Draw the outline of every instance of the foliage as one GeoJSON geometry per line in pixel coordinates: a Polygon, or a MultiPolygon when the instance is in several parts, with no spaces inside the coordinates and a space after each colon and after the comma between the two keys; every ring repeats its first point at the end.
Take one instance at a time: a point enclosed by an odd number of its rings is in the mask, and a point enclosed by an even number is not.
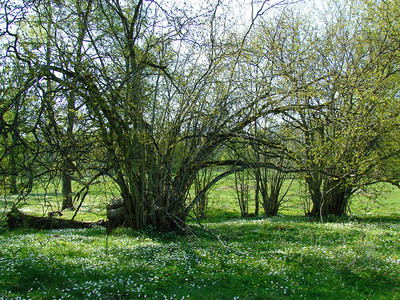
{"type": "MultiPolygon", "coordinates": [[[[4,62],[2,66],[1,94],[5,101],[0,107],[0,167],[5,193],[21,191],[21,202],[36,183],[49,184],[62,178],[63,210],[83,201],[98,177],[107,175],[115,182],[124,204],[124,219],[120,222],[139,229],[151,224],[162,231],[187,231],[186,217],[196,208],[199,215],[205,216],[207,193],[224,177],[235,174],[237,179],[252,170],[256,175],[255,211],[258,215],[260,191],[269,214],[276,214],[283,200],[278,193],[284,181],[284,173],[304,179],[312,206],[308,213],[314,216],[343,215],[348,212],[350,197],[366,186],[378,182],[386,181],[398,186],[399,124],[399,97],[398,1],[331,1],[326,12],[304,11],[286,1],[252,1],[247,8],[252,12],[234,27],[234,5],[219,1],[207,1],[204,5],[185,7],[141,0],[128,2],[115,0],[65,1],[39,1],[5,2],[0,14],[4,28],[0,33],[4,62]],[[73,182],[80,184],[80,190],[72,191],[73,182]],[[261,185],[261,170],[266,175],[261,185]],[[213,173],[210,168],[221,168],[213,173]],[[269,178],[269,193],[266,183],[269,178]]],[[[247,215],[252,191],[241,177],[241,189],[237,189],[243,215],[247,215]]]]}
{"type": "Polygon", "coordinates": [[[273,123],[266,128],[268,135],[263,134],[263,138],[273,135],[286,151],[281,151],[281,157],[289,158],[301,172],[308,188],[308,193],[313,205],[309,213],[314,216],[325,216],[329,214],[344,215],[348,207],[348,202],[352,194],[364,186],[380,181],[390,181],[396,184],[396,174],[391,175],[383,170],[390,160],[398,161],[398,148],[396,144],[398,131],[398,116],[389,112],[398,110],[398,87],[392,86],[397,77],[398,56],[395,49],[390,49],[383,43],[381,48],[373,46],[382,43],[372,39],[371,35],[385,40],[385,33],[373,34],[369,30],[371,23],[380,27],[383,23],[373,23],[380,18],[370,17],[367,21],[364,15],[369,13],[368,9],[360,3],[352,1],[350,5],[332,2],[320,19],[307,19],[303,13],[296,10],[287,9],[273,21],[264,23],[254,37],[253,44],[258,51],[252,51],[256,56],[252,60],[258,71],[256,79],[273,90],[279,88],[287,91],[287,101],[293,105],[293,109],[283,111],[277,126],[273,123]],[[275,25],[279,23],[279,31],[275,25]]]}

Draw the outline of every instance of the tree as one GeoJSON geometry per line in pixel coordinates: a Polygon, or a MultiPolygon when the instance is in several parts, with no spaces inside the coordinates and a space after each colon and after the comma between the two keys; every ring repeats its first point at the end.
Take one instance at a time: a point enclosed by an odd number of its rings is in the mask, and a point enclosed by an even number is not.
{"type": "MultiPolygon", "coordinates": [[[[310,20],[305,14],[292,9],[284,9],[272,20],[266,20],[253,35],[248,50],[246,72],[252,83],[241,84],[250,96],[262,92],[266,94],[280,93],[286,95],[285,102],[293,108],[282,112],[279,117],[271,119],[262,119],[263,130],[256,132],[253,141],[263,141],[268,146],[257,152],[269,156],[270,162],[273,156],[290,160],[303,175],[313,207],[309,214],[315,216],[325,216],[329,214],[342,215],[346,213],[350,197],[357,189],[381,181],[390,181],[395,183],[382,168],[390,160],[396,161],[398,156],[396,137],[398,133],[398,117],[389,113],[397,110],[398,103],[396,79],[398,57],[396,43],[388,42],[395,33],[379,35],[376,29],[384,23],[371,15],[371,6],[363,6],[361,2],[352,2],[352,6],[342,2],[330,3],[329,12],[323,13],[323,18],[310,20]]],[[[392,21],[386,21],[388,28],[395,26],[393,14],[389,13],[392,21]]],[[[254,122],[254,128],[260,126],[254,122]]]]}
{"type": "MultiPolygon", "coordinates": [[[[323,130],[320,135],[324,144],[319,146],[313,151],[322,153],[325,171],[322,201],[313,209],[312,214],[317,215],[333,214],[342,216],[346,211],[349,198],[358,188],[377,182],[387,180],[387,174],[377,172],[381,163],[385,164],[388,158],[399,157],[396,142],[388,144],[398,133],[398,119],[389,115],[393,108],[398,106],[398,98],[393,97],[393,71],[388,66],[387,54],[380,49],[380,43],[372,43],[365,33],[370,24],[364,16],[364,12],[368,13],[368,7],[363,7],[361,3],[357,3],[349,10],[338,7],[338,16],[332,24],[326,29],[326,44],[319,52],[324,58],[326,69],[336,75],[328,81],[329,85],[324,88],[331,99],[324,117],[323,130]],[[335,49],[328,56],[322,49],[335,49]],[[335,38],[330,37],[336,28],[335,38]]],[[[391,60],[390,64],[396,64],[396,60],[391,60]]]]}
{"type": "Polygon", "coordinates": [[[294,153],[292,157],[299,169],[303,169],[313,207],[309,213],[314,216],[325,216],[329,214],[341,215],[345,214],[350,196],[362,186],[385,180],[386,176],[378,171],[380,165],[385,161],[398,155],[393,136],[397,134],[397,118],[388,115],[393,105],[398,106],[398,98],[394,98],[393,71],[388,68],[387,52],[366,36],[365,31],[370,25],[363,17],[364,7],[354,4],[333,6],[329,9],[333,14],[326,18],[325,22],[314,22],[317,26],[307,22],[304,16],[286,10],[281,17],[282,29],[279,34],[264,34],[266,39],[272,36],[278,45],[275,52],[269,52],[265,59],[274,62],[279,75],[276,80],[284,89],[288,89],[288,101],[297,105],[295,110],[285,111],[282,115],[280,137],[289,144],[294,153]],[[393,141],[389,146],[388,140],[393,141]]]}
{"type": "MultiPolygon", "coordinates": [[[[257,169],[256,176],[256,182],[258,186],[258,192],[260,193],[262,206],[264,210],[264,214],[268,216],[276,216],[293,182],[294,178],[291,179],[288,187],[283,190],[284,184],[290,179],[288,173],[284,173],[279,170],[275,170],[267,168],[261,168],[257,169]]],[[[283,167],[284,160],[280,160],[276,165],[283,167]]]]}
{"type": "MultiPolygon", "coordinates": [[[[186,216],[211,186],[222,177],[250,166],[249,163],[234,161],[212,161],[213,154],[231,140],[262,115],[275,114],[287,108],[279,102],[280,95],[275,95],[273,101],[261,94],[243,101],[243,94],[240,90],[242,74],[238,72],[244,44],[256,18],[270,8],[265,0],[256,10],[251,24],[243,35],[236,36],[222,29],[221,24],[228,23],[220,1],[200,13],[181,11],[171,12],[152,2],[148,3],[141,1],[131,5],[117,1],[93,1],[84,27],[86,39],[79,71],[72,69],[55,60],[46,69],[40,61],[36,61],[36,69],[43,70],[43,76],[64,89],[74,89],[75,96],[81,99],[95,126],[99,129],[112,169],[109,173],[119,186],[124,204],[124,215],[123,222],[137,229],[152,224],[161,230],[184,229],[186,216]],[[190,203],[186,203],[188,193],[198,173],[205,168],[216,165],[234,166],[213,179],[190,203]],[[254,103],[260,103],[256,110],[254,103]],[[226,69],[232,70],[227,75],[226,69]]],[[[66,34],[62,48],[55,40],[52,51],[68,51],[68,45],[76,45],[76,36],[66,34]]],[[[78,19],[71,19],[80,24],[78,19]]]]}
{"type": "MultiPolygon", "coordinates": [[[[137,229],[151,224],[164,231],[184,230],[186,216],[202,200],[209,189],[221,178],[251,168],[268,168],[282,172],[303,171],[314,207],[311,214],[344,214],[350,195],[373,174],[377,174],[382,161],[394,157],[397,145],[393,136],[390,144],[387,139],[397,124],[397,117],[387,118],[388,100],[397,88],[387,59],[381,64],[381,58],[389,57],[389,52],[374,51],[376,38],[365,34],[363,18],[352,11],[341,10],[326,22],[307,22],[305,18],[287,10],[258,26],[258,34],[252,34],[258,20],[270,9],[287,1],[270,4],[267,0],[253,3],[249,25],[235,28],[229,19],[229,7],[220,1],[189,10],[176,7],[167,8],[153,1],[126,2],[115,0],[27,2],[23,10],[30,13],[9,22],[5,35],[10,40],[9,56],[26,65],[25,83],[17,94],[28,94],[37,99],[36,112],[40,121],[33,128],[41,152],[41,168],[53,170],[51,162],[55,162],[64,180],[65,208],[71,205],[70,181],[73,173],[80,173],[76,165],[84,150],[96,146],[102,154],[101,167],[95,160],[90,163],[109,175],[119,187],[123,203],[121,222],[137,229]],[[238,156],[225,160],[216,155],[226,147],[234,148],[240,145],[249,150],[251,145],[263,145],[263,154],[268,160],[238,156]],[[193,199],[188,197],[194,182],[208,167],[224,167],[223,172],[213,175],[193,199]],[[288,166],[281,166],[278,159],[292,160],[288,166]],[[86,144],[82,141],[92,134],[95,142],[86,144]]],[[[11,16],[9,8],[11,4],[7,3],[4,15],[11,16]]]]}
{"type": "MultiPolygon", "coordinates": [[[[0,105],[0,174],[5,196],[9,193],[20,195],[17,199],[17,203],[21,201],[31,191],[34,174],[36,173],[35,166],[39,153],[37,146],[38,142],[38,138],[35,128],[39,117],[37,112],[31,112],[29,108],[35,107],[35,97],[24,88],[32,83],[27,75],[27,67],[22,63],[4,56],[3,58],[0,94],[2,101],[0,105]]],[[[4,201],[5,205],[13,205],[4,201]]]]}
{"type": "MultiPolygon", "coordinates": [[[[82,3],[74,2],[69,11],[60,1],[41,3],[35,6],[33,2],[23,2],[13,5],[7,1],[4,7],[3,21],[6,27],[2,40],[7,48],[4,57],[9,63],[10,78],[18,78],[18,85],[12,91],[13,85],[10,80],[4,92],[4,99],[9,99],[11,105],[16,105],[23,114],[19,113],[20,120],[15,126],[22,134],[20,138],[25,141],[23,145],[31,145],[29,151],[23,149],[25,162],[29,157],[30,164],[24,163],[24,167],[29,169],[29,173],[18,172],[20,178],[31,183],[47,182],[43,186],[48,187],[50,181],[55,181],[61,173],[63,180],[62,188],[64,196],[62,208],[72,207],[71,179],[76,175],[75,179],[85,186],[85,176],[90,175],[82,171],[92,168],[107,169],[106,164],[98,162],[88,162],[94,147],[98,147],[96,130],[85,112],[85,108],[80,98],[75,99],[74,95],[76,84],[60,73],[56,75],[60,80],[64,80],[68,87],[60,85],[49,76],[45,76],[52,63],[67,68],[71,68],[71,57],[77,56],[75,61],[79,67],[83,41],[82,30],[77,37],[78,45],[69,53],[66,49],[67,45],[62,43],[75,34],[76,30],[67,24],[65,19],[84,18],[84,13],[78,10],[82,3]],[[73,7],[77,7],[78,13],[74,12],[73,7]],[[11,72],[18,73],[18,77],[14,74],[11,72]]],[[[6,151],[10,151],[10,147],[5,147],[6,151]]]]}

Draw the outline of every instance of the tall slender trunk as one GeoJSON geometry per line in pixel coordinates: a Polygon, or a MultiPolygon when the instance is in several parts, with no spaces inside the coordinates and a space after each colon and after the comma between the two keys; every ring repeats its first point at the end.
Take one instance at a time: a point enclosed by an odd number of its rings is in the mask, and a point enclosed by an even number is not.
{"type": "Polygon", "coordinates": [[[71,154],[74,150],[71,146],[73,137],[73,133],[75,120],[75,97],[74,92],[71,92],[68,101],[67,110],[68,108],[67,117],[67,124],[66,139],[64,147],[64,160],[62,174],[62,194],[63,200],[62,205],[62,209],[73,209],[72,184],[72,180],[71,175],[73,172],[73,167],[71,159],[71,154]]]}
{"type": "MultiPolygon", "coordinates": [[[[68,209],[73,207],[72,175],[74,171],[74,167],[71,160],[71,154],[74,150],[72,146],[72,142],[74,133],[74,127],[76,120],[76,96],[74,91],[70,91],[67,100],[66,143],[64,146],[64,160],[62,174],[62,196],[63,198],[62,209],[68,209]]],[[[83,41],[86,33],[89,12],[91,12],[92,0],[86,1],[86,11],[82,11],[81,3],[76,3],[76,8],[81,18],[79,26],[78,44],[76,50],[76,62],[74,66],[75,71],[78,75],[80,73],[82,54],[83,41]]],[[[78,84],[76,81],[74,85],[78,84]]]]}
{"type": "Polygon", "coordinates": [[[10,193],[12,194],[16,194],[18,193],[17,184],[17,163],[16,159],[18,154],[17,143],[18,133],[17,128],[14,128],[12,135],[12,146],[10,150],[11,153],[9,158],[10,168],[10,193]]]}
{"type": "MultiPolygon", "coordinates": [[[[62,210],[67,209],[73,208],[72,189],[72,184],[70,176],[68,169],[68,167],[64,167],[64,169],[62,173],[62,198],[63,196],[62,205],[62,210]]],[[[64,166],[68,164],[65,160],[64,165],[64,166]]]]}
{"type": "MultiPolygon", "coordinates": [[[[260,202],[259,198],[260,190],[260,179],[261,181],[260,169],[258,169],[254,171],[255,179],[255,213],[254,211],[255,216],[258,216],[259,214],[260,202]]],[[[259,160],[260,158],[258,154],[257,153],[257,161],[261,161],[259,160]]]]}
{"type": "Polygon", "coordinates": [[[13,155],[11,155],[10,160],[11,173],[10,176],[10,193],[12,194],[16,194],[18,193],[17,184],[17,178],[16,167],[16,163],[15,159],[13,155]]]}

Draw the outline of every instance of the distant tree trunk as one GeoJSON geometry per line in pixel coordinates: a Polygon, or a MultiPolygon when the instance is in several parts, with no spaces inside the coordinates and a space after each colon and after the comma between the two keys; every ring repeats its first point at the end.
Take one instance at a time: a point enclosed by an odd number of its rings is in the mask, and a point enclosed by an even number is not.
{"type": "Polygon", "coordinates": [[[73,174],[73,166],[71,160],[72,155],[74,150],[72,144],[75,119],[75,97],[74,92],[71,92],[70,97],[68,97],[67,114],[67,123],[66,136],[64,148],[64,160],[62,174],[62,196],[63,198],[62,209],[73,209],[72,184],[71,174],[73,174]]]}
{"type": "Polygon", "coordinates": [[[15,173],[12,173],[10,177],[10,193],[13,194],[18,194],[17,183],[17,177],[15,173]]]}
{"type": "Polygon", "coordinates": [[[11,149],[12,153],[13,152],[10,157],[10,193],[12,194],[16,194],[18,193],[17,184],[17,169],[15,155],[17,151],[16,150],[16,146],[13,146],[11,149]]]}
{"type": "MultiPolygon", "coordinates": [[[[12,194],[16,194],[18,193],[17,184],[17,177],[18,173],[17,168],[18,150],[18,146],[19,130],[16,126],[12,126],[11,130],[12,130],[11,136],[12,138],[12,144],[10,150],[9,162],[10,166],[10,193],[12,194]]],[[[16,118],[19,118],[18,113],[16,113],[16,118]]],[[[14,122],[17,123],[19,122],[14,122]]]]}
{"type": "MultiPolygon", "coordinates": [[[[267,168],[258,168],[254,170],[254,173],[256,181],[256,187],[255,196],[256,202],[259,202],[262,206],[264,210],[264,214],[269,216],[273,216],[277,215],[284,198],[288,192],[288,188],[282,195],[282,188],[283,184],[287,178],[286,174],[279,170],[275,170],[265,167],[267,168]]],[[[277,166],[281,167],[284,163],[283,159],[277,160],[264,155],[257,153],[257,161],[266,163],[273,161],[277,166]]]]}
{"type": "MultiPolygon", "coordinates": [[[[64,162],[62,174],[62,194],[63,198],[62,209],[73,209],[72,175],[74,172],[73,158],[74,146],[74,129],[76,121],[76,115],[77,109],[76,101],[77,96],[75,90],[70,90],[66,98],[67,102],[66,123],[66,139],[64,139],[65,145],[63,145],[64,149],[64,162]]],[[[78,37],[76,47],[76,59],[73,63],[74,70],[78,74],[80,74],[82,67],[82,55],[84,40],[86,34],[88,18],[92,5],[93,0],[86,1],[86,10],[84,10],[82,5],[77,2],[76,5],[76,10],[79,15],[78,37]]],[[[73,82],[72,86],[77,86],[78,82],[77,78],[73,78],[73,82]]]]}
{"type": "Polygon", "coordinates": [[[243,171],[241,172],[235,172],[235,183],[237,198],[242,217],[247,217],[249,214],[249,205],[250,191],[248,173],[247,171],[243,171]]]}
{"type": "MultiPolygon", "coordinates": [[[[65,167],[63,171],[62,172],[62,195],[63,199],[62,204],[62,210],[67,209],[73,209],[72,185],[69,167],[65,167]]],[[[64,161],[64,166],[68,165],[68,161],[64,161]]]]}
{"type": "Polygon", "coordinates": [[[260,173],[260,169],[256,169],[254,172],[255,178],[255,212],[255,216],[258,216],[259,214],[260,200],[259,202],[260,184],[261,184],[260,181],[261,178],[260,173]]]}

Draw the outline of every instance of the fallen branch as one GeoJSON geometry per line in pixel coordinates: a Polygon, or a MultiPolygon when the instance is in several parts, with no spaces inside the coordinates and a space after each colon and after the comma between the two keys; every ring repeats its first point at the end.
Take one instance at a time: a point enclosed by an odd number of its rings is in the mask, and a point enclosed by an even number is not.
{"type": "Polygon", "coordinates": [[[216,234],[211,230],[207,228],[199,221],[197,217],[196,218],[192,216],[188,215],[188,217],[189,217],[196,221],[199,226],[205,231],[211,234],[218,240],[220,244],[225,250],[233,252],[239,255],[247,255],[247,253],[237,250],[224,243],[225,242],[221,240],[220,236],[216,234]]]}
{"type": "Polygon", "coordinates": [[[9,229],[15,229],[24,227],[38,229],[51,229],[80,228],[91,228],[97,226],[106,226],[108,222],[102,220],[95,222],[81,222],[73,220],[55,218],[53,217],[39,217],[26,214],[17,209],[14,209],[7,214],[7,219],[6,219],[9,229]]]}

